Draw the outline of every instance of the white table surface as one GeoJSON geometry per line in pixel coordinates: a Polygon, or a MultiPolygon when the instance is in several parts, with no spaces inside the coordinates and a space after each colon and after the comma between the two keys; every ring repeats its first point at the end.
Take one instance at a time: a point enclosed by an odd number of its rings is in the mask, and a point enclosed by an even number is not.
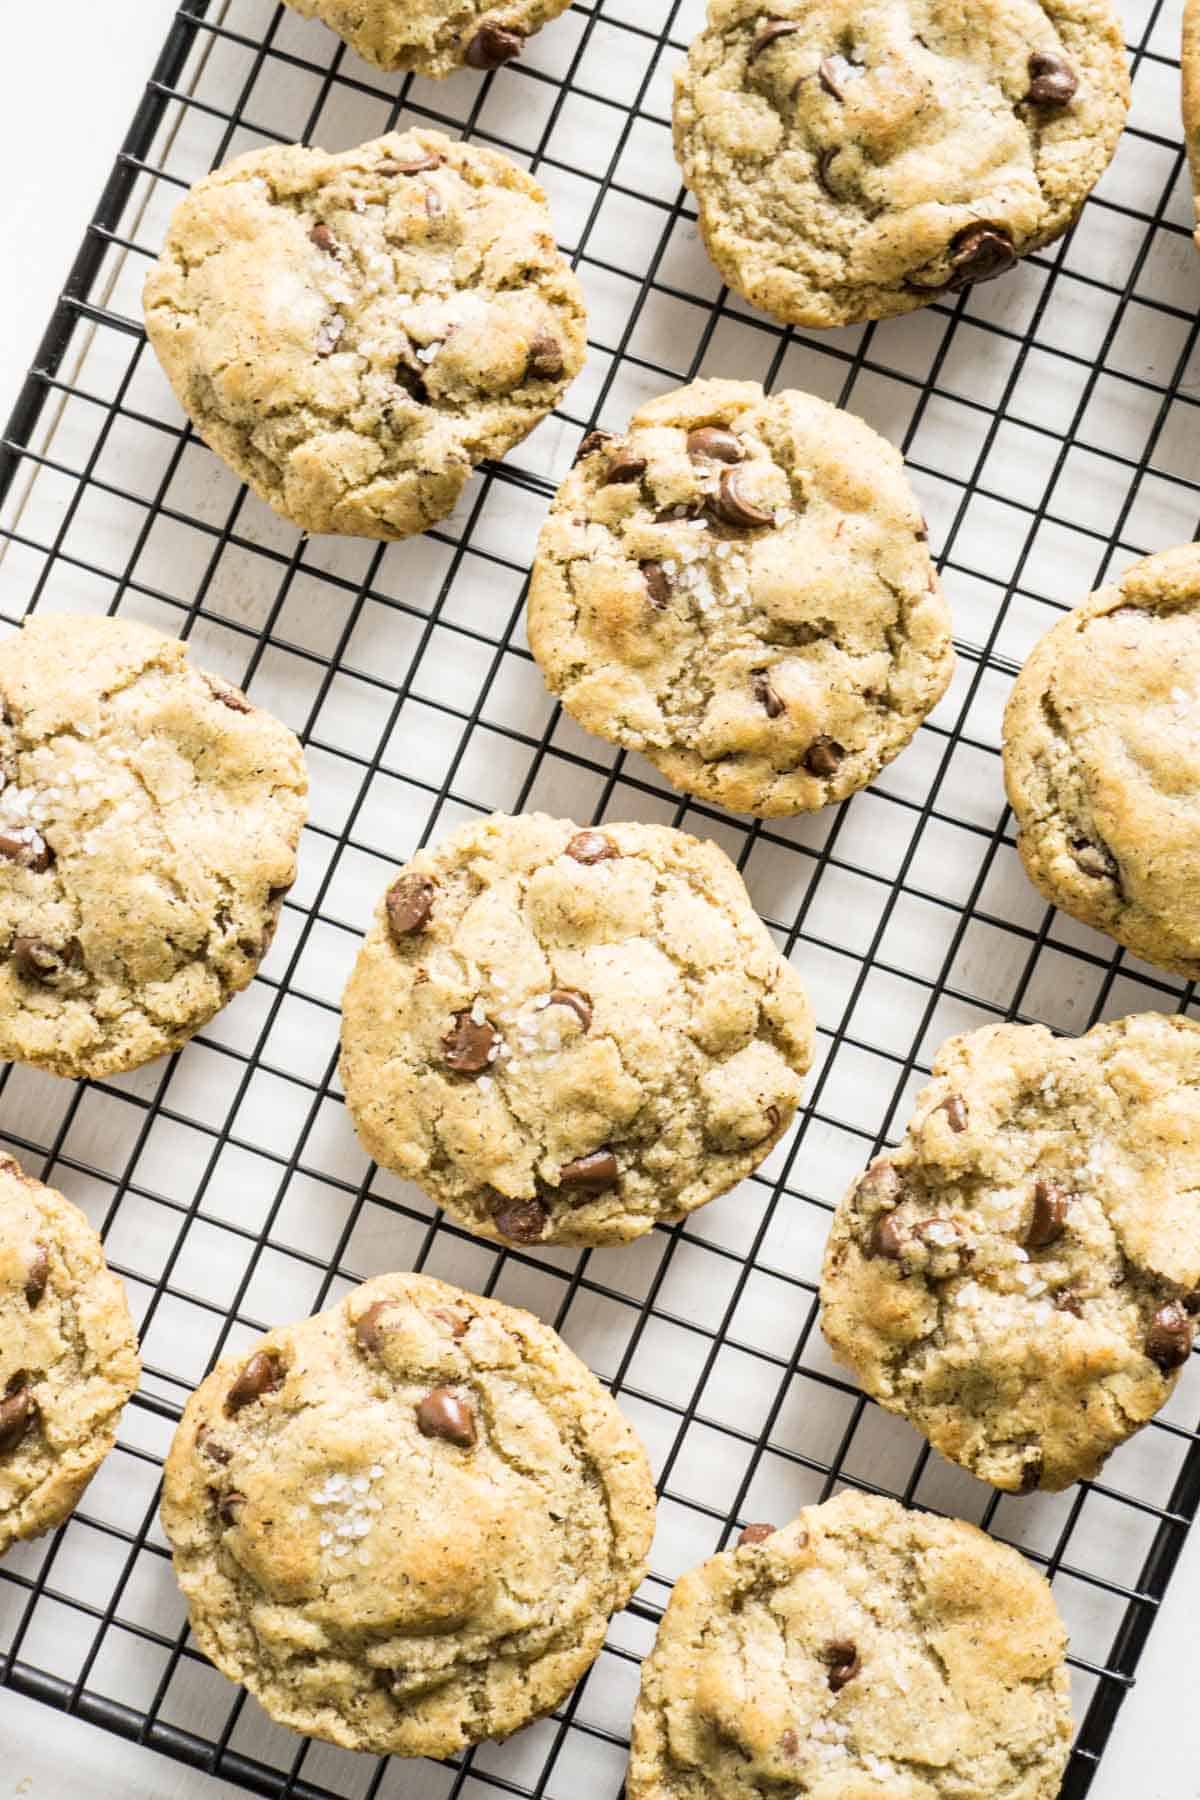
{"type": "MultiPolygon", "coordinates": [[[[5,173],[0,204],[0,233],[9,250],[0,290],[0,421],[6,418],[173,10],[171,0],[55,0],[54,6],[10,7],[5,18],[5,53],[0,62],[0,166],[5,173]]],[[[1103,1772],[1092,1789],[1096,1800],[1200,1800],[1200,1710],[1195,1701],[1195,1605],[1200,1586],[1200,1532],[1194,1533],[1145,1657],[1136,1691],[1125,1705],[1103,1772]]],[[[0,1690],[1,1795],[24,1800],[190,1800],[241,1791],[0,1690]]]]}

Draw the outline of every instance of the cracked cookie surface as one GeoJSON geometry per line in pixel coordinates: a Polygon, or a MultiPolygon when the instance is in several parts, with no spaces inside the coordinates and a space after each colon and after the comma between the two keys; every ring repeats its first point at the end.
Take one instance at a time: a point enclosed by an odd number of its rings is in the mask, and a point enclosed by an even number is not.
{"type": "Polygon", "coordinates": [[[16,1540],[36,1537],[66,1519],[114,1443],[121,1410],[139,1382],[140,1369],[135,1336],[121,1281],[106,1268],[100,1240],[83,1213],[57,1192],[24,1173],[12,1158],[0,1155],[0,1555],[16,1540]]]}
{"type": "Polygon", "coordinates": [[[0,1052],[63,1076],[95,1077],[133,1068],[181,1045],[251,979],[270,942],[283,895],[294,878],[296,848],[306,813],[307,780],[300,744],[289,730],[226,683],[190,667],[185,644],[122,618],[36,615],[0,645],[0,1052]]]}
{"type": "Polygon", "coordinates": [[[431,0],[287,0],[288,5],[305,17],[317,18],[340,35],[362,58],[386,70],[409,69],[431,78],[442,78],[463,67],[489,71],[519,56],[529,37],[567,8],[569,0],[431,0]]]}
{"type": "Polygon", "coordinates": [[[1035,646],[1014,686],[1004,717],[1004,779],[1018,829],[1017,846],[1027,873],[1042,893],[1065,912],[1108,934],[1145,961],[1196,979],[1200,970],[1200,547],[1185,545],[1142,559],[1058,622],[1035,646]]]}
{"type": "Polygon", "coordinates": [[[633,1726],[627,1800],[893,1800],[1050,1800],[1057,1794],[1071,1739],[1065,1632],[1047,1583],[1018,1553],[963,1522],[905,1510],[893,1501],[848,1490],[755,1543],[713,1557],[677,1582],[643,1675],[633,1726]]]}
{"type": "Polygon", "coordinates": [[[646,756],[679,788],[731,808],[764,816],[791,814],[839,801],[871,780],[905,745],[947,688],[953,665],[950,615],[927,547],[927,532],[898,453],[863,422],[809,395],[790,390],[767,398],[757,383],[707,379],[658,398],[638,411],[621,437],[592,433],[559,493],[540,536],[530,587],[528,628],[531,647],[551,688],[585,728],[646,756]]]}
{"type": "Polygon", "coordinates": [[[714,0],[675,84],[675,149],[711,256],[727,283],[775,317],[806,326],[833,326],[908,312],[970,283],[995,277],[1067,229],[1111,158],[1129,106],[1129,81],[1119,21],[1106,0],[982,0],[967,10],[940,0],[893,0],[865,10],[847,0],[773,0],[770,10],[749,0],[714,0]]]}
{"type": "Polygon", "coordinates": [[[1150,1419],[1167,1400],[1191,1351],[1200,1278],[1200,1025],[1179,1017],[1145,1014],[1098,1025],[1079,1039],[1056,1039],[1042,1026],[999,1025],[949,1040],[939,1051],[902,1144],[875,1161],[841,1202],[832,1227],[821,1284],[823,1330],[836,1355],[882,1405],[908,1418],[942,1454],[1006,1491],[1055,1490],[1096,1475],[1108,1454],[1150,1419]]]}
{"type": "Polygon", "coordinates": [[[147,331],[177,397],[203,437],[270,506],[306,531],[395,539],[422,531],[450,513],[477,463],[511,450],[556,404],[584,361],[586,319],[580,287],[555,243],[544,193],[535,181],[503,155],[426,130],[408,130],[337,155],[295,145],[252,151],[197,184],[179,206],[144,294],[147,331]]]}
{"type": "Polygon", "coordinates": [[[777,952],[730,860],[716,846],[664,826],[616,823],[589,830],[541,815],[498,816],[462,827],[433,850],[420,850],[386,892],[344,995],[341,1080],[362,1143],[381,1164],[418,1182],[448,1213],[482,1235],[501,1242],[587,1244],[627,1241],[716,1197],[757,1167],[791,1124],[812,1050],[812,1019],[800,978],[777,952]]]}
{"type": "Polygon", "coordinates": [[[526,1313],[418,1274],[396,1274],[369,1280],[326,1313],[267,1334],[250,1353],[223,1361],[189,1400],[166,1465],[161,1517],[200,1646],[225,1674],[245,1684],[275,1720],[351,1749],[441,1757],[486,1737],[502,1738],[554,1707],[597,1656],[612,1612],[626,1603],[644,1574],[654,1521],[654,1488],[645,1452],[613,1400],[551,1329],[526,1313]]]}

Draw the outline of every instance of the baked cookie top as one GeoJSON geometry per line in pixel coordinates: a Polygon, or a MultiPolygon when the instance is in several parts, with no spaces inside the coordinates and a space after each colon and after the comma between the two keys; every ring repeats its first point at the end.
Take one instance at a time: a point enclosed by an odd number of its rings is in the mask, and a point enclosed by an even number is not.
{"type": "Polygon", "coordinates": [[[433,850],[420,850],[386,892],[344,995],[341,1080],[361,1141],[381,1164],[421,1183],[440,1206],[483,1236],[509,1243],[597,1244],[631,1239],[710,1200],[755,1168],[788,1128],[813,1048],[811,1013],[799,978],[775,948],[730,860],[714,845],[661,825],[619,824],[586,829],[541,815],[496,817],[466,824],[433,850]]]}
{"type": "Polygon", "coordinates": [[[0,1154],[0,1555],[16,1540],[34,1537],[65,1520],[114,1442],[120,1414],[141,1376],[136,1341],[121,1281],[106,1268],[100,1241],[85,1216],[59,1193],[23,1173],[14,1159],[0,1154]]]}
{"type": "Polygon", "coordinates": [[[706,28],[693,41],[686,66],[675,78],[675,143],[685,182],[694,193],[708,250],[726,282],[777,318],[808,326],[833,326],[907,312],[971,282],[989,279],[1066,230],[1112,156],[1128,108],[1129,82],[1119,22],[1107,0],[981,0],[968,9],[940,0],[894,0],[866,9],[847,0],[775,0],[769,10],[751,0],[711,0],[706,28]]]}
{"type": "Polygon", "coordinates": [[[555,243],[544,192],[532,178],[499,153],[415,128],[337,155],[296,145],[251,151],[199,182],[180,204],[144,293],[147,331],[177,397],[203,437],[275,510],[305,530],[399,539],[423,530],[450,512],[476,463],[503,455],[551,410],[583,363],[586,319],[580,287],[555,243]]]}
{"type": "Polygon", "coordinates": [[[248,1687],[275,1720],[351,1749],[442,1757],[485,1737],[502,1738],[556,1705],[600,1651],[610,1613],[625,1604],[644,1574],[653,1528],[655,1490],[642,1446],[606,1391],[552,1331],[529,1314],[417,1274],[372,1279],[322,1315],[270,1332],[249,1354],[223,1361],[186,1406],[166,1466],[161,1516],[199,1645],[224,1673],[248,1687]]]}
{"type": "Polygon", "coordinates": [[[1029,876],[1048,899],[1076,918],[1108,934],[1146,961],[1194,978],[1200,969],[1200,547],[1189,544],[1142,559],[1059,621],[1035,646],[1013,688],[1004,719],[1004,774],[1018,830],[1017,846],[1029,876]]]}
{"type": "Polygon", "coordinates": [[[704,379],[641,407],[622,436],[591,433],[543,528],[531,577],[528,627],[531,646],[550,686],[583,726],[649,758],[676,786],[725,806],[763,816],[797,813],[840,800],[865,784],[902,749],[946,689],[953,666],[950,616],[926,543],[927,532],[898,452],[860,420],[804,393],[788,390],[767,399],[758,383],[704,379]]]}
{"type": "Polygon", "coordinates": [[[1018,1553],[963,1522],[907,1511],[892,1501],[847,1490],[758,1542],[713,1557],[677,1582],[642,1678],[632,1737],[626,1800],[913,1800],[963,1800],[967,1795],[1049,1800],[1058,1794],[1071,1736],[1064,1630],[1047,1583],[1018,1553]]]}
{"type": "Polygon", "coordinates": [[[1147,1013],[1098,1025],[1079,1039],[1055,1039],[1044,1026],[996,1025],[945,1042],[901,1145],[874,1162],[837,1208],[821,1283],[823,1329],[836,1355],[882,1405],[908,1418],[942,1454],[1004,1490],[1057,1489],[1096,1474],[1107,1456],[1164,1405],[1191,1350],[1200,1275],[1200,1026],[1183,1018],[1147,1013]]]}
{"type": "Polygon", "coordinates": [[[59,1075],[95,1077],[133,1068],[182,1044],[251,979],[269,944],[284,893],[294,879],[297,841],[306,815],[307,779],[300,744],[288,729],[224,682],[190,667],[185,644],[131,620],[98,616],[33,615],[0,649],[0,1057],[28,1061],[59,1075]]]}
{"type": "Polygon", "coordinates": [[[1194,191],[1197,203],[1197,241],[1200,245],[1200,0],[1185,0],[1183,19],[1182,54],[1182,81],[1183,119],[1194,191]]]}
{"type": "Polygon", "coordinates": [[[364,59],[387,70],[410,69],[432,78],[444,77],[463,67],[479,70],[492,70],[520,55],[528,37],[567,8],[571,0],[442,0],[286,0],[293,9],[307,17],[315,17],[333,29],[364,59]]]}

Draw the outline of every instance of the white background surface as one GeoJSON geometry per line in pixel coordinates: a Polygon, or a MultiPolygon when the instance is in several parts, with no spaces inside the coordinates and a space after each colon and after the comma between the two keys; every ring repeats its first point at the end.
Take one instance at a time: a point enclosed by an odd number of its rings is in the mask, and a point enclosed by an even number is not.
{"type": "MultiPolygon", "coordinates": [[[[4,55],[0,63],[0,166],[6,171],[0,206],[0,231],[7,248],[0,286],[0,420],[6,417],[136,101],[172,8],[168,0],[57,0],[53,6],[14,7],[5,9],[4,55]]],[[[1200,1579],[1200,1534],[1195,1534],[1147,1653],[1137,1690],[1126,1706],[1103,1774],[1092,1789],[1096,1800],[1197,1800],[1200,1791],[1200,1709],[1195,1702],[1195,1602],[1200,1579]]],[[[32,1796],[39,1800],[200,1796],[239,1791],[0,1690],[1,1795],[32,1796]]]]}

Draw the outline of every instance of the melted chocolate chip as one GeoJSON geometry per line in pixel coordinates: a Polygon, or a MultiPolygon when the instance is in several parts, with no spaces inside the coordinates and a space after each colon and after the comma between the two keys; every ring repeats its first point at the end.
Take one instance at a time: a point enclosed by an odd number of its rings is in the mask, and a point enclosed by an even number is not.
{"type": "Polygon", "coordinates": [[[365,1351],[372,1354],[377,1354],[381,1351],[387,1331],[382,1323],[382,1315],[387,1310],[390,1303],[386,1301],[379,1301],[372,1304],[357,1320],[354,1327],[357,1344],[365,1351]]]}
{"type": "Polygon", "coordinates": [[[562,350],[558,340],[547,332],[539,332],[531,342],[526,368],[526,380],[556,380],[563,374],[564,366],[562,350]]]}
{"type": "Polygon", "coordinates": [[[742,445],[734,433],[723,428],[707,426],[694,429],[688,433],[686,445],[689,456],[695,459],[707,457],[725,464],[736,464],[742,461],[744,453],[742,445]]]}
{"type": "Polygon", "coordinates": [[[36,872],[44,872],[53,860],[53,853],[41,834],[30,825],[10,831],[0,831],[0,858],[36,872]]]}
{"type": "Polygon", "coordinates": [[[477,1424],[474,1408],[445,1387],[432,1389],[417,1406],[417,1426],[424,1436],[441,1439],[466,1449],[473,1447],[477,1440],[477,1424]]]}
{"type": "Polygon", "coordinates": [[[593,1014],[591,1004],[587,996],[575,990],[565,989],[554,989],[550,995],[550,1005],[568,1007],[576,1016],[585,1032],[589,1029],[593,1014]]]}
{"type": "Polygon", "coordinates": [[[952,238],[950,246],[952,274],[945,284],[946,291],[957,291],[966,286],[994,279],[1014,268],[1018,260],[1009,235],[1000,228],[986,225],[969,226],[952,238]]]}
{"type": "Polygon", "coordinates": [[[793,34],[801,29],[800,21],[772,18],[762,27],[752,42],[748,60],[753,61],[772,43],[781,36],[793,34]]]}
{"type": "Polygon", "coordinates": [[[1154,1315],[1146,1337],[1146,1354],[1163,1372],[1170,1372],[1183,1366],[1191,1353],[1194,1329],[1191,1319],[1181,1305],[1172,1302],[1162,1306],[1154,1315]]]}
{"type": "Polygon", "coordinates": [[[838,197],[830,179],[830,171],[839,151],[838,146],[824,148],[817,153],[815,167],[818,183],[827,194],[834,198],[838,197]]]}
{"type": "Polygon", "coordinates": [[[893,1213],[882,1213],[876,1221],[871,1233],[869,1251],[872,1256],[887,1260],[901,1261],[907,1238],[893,1213]]]}
{"type": "Polygon", "coordinates": [[[958,1135],[966,1129],[969,1115],[966,1103],[961,1095],[951,1094],[935,1110],[945,1112],[949,1128],[958,1135]]]}
{"type": "Polygon", "coordinates": [[[646,471],[648,459],[637,455],[626,446],[617,449],[610,459],[605,477],[606,484],[623,484],[639,481],[646,471]]]}
{"type": "Polygon", "coordinates": [[[807,771],[817,777],[828,778],[836,774],[845,756],[845,749],[830,736],[822,735],[816,738],[808,748],[802,760],[807,771]]]}
{"type": "Polygon", "coordinates": [[[399,361],[395,367],[394,378],[396,382],[417,404],[424,405],[428,403],[428,391],[423,375],[403,361],[399,361]]]}
{"type": "Polygon", "coordinates": [[[235,1490],[230,1490],[219,1497],[216,1508],[219,1520],[227,1526],[235,1526],[241,1508],[245,1503],[245,1495],[235,1490]]]}
{"type": "Polygon", "coordinates": [[[1113,870],[1111,859],[1097,846],[1090,843],[1086,840],[1078,840],[1071,845],[1073,858],[1082,873],[1092,878],[1099,879],[1112,876],[1113,870]]]}
{"type": "Polygon", "coordinates": [[[824,58],[818,68],[818,77],[821,85],[830,96],[840,101],[844,101],[845,91],[841,81],[841,66],[837,58],[832,57],[824,58]]]}
{"type": "Polygon", "coordinates": [[[1082,1303],[1078,1294],[1072,1288],[1063,1288],[1052,1296],[1054,1306],[1060,1311],[1069,1313],[1076,1317],[1082,1317],[1082,1303]]]}
{"type": "Polygon", "coordinates": [[[488,1021],[477,1021],[470,1010],[463,1010],[454,1014],[454,1024],[441,1040],[444,1061],[454,1072],[467,1075],[477,1075],[488,1069],[492,1060],[491,1053],[497,1042],[497,1034],[488,1021]]]}
{"type": "Polygon", "coordinates": [[[736,1541],[738,1547],[743,1547],[760,1544],[776,1533],[777,1528],[774,1524],[762,1522],[748,1524],[741,1530],[736,1541]]]}
{"type": "Polygon", "coordinates": [[[549,1215],[546,1209],[536,1200],[526,1201],[502,1201],[493,1212],[493,1222],[500,1235],[513,1243],[528,1244],[541,1240],[549,1215]]]}
{"type": "Polygon", "coordinates": [[[212,1435],[207,1425],[202,1425],[197,1431],[195,1441],[196,1447],[206,1458],[219,1465],[227,1465],[232,1458],[232,1451],[212,1435]]]}
{"type": "Polygon", "coordinates": [[[404,161],[389,160],[378,165],[378,173],[390,176],[401,175],[410,176],[436,169],[442,165],[444,159],[440,156],[432,153],[425,153],[419,157],[404,161]]]}
{"type": "Polygon", "coordinates": [[[855,1192],[858,1200],[876,1199],[884,1205],[896,1205],[901,1193],[902,1183],[893,1163],[885,1158],[879,1158],[870,1165],[858,1182],[855,1192]]]}
{"type": "Polygon", "coordinates": [[[1035,52],[1029,58],[1030,86],[1025,98],[1035,105],[1057,107],[1066,106],[1073,99],[1078,87],[1078,79],[1073,69],[1063,58],[1051,53],[1035,52]]]}
{"type": "Polygon", "coordinates": [[[466,1334],[471,1322],[467,1316],[452,1311],[446,1308],[433,1308],[430,1315],[445,1324],[451,1335],[455,1340],[459,1340],[466,1334]]]}
{"type": "Polygon", "coordinates": [[[385,908],[390,935],[397,942],[422,931],[430,918],[436,886],[431,877],[413,872],[398,877],[387,890],[385,908]]]}
{"type": "Polygon", "coordinates": [[[828,1683],[831,1690],[836,1693],[846,1686],[861,1670],[861,1661],[854,1643],[847,1640],[838,1640],[827,1644],[822,1656],[828,1668],[828,1683]]]}
{"type": "Polygon", "coordinates": [[[1025,1248],[1045,1248],[1059,1239],[1065,1230],[1067,1215],[1073,1197],[1069,1191],[1058,1184],[1039,1179],[1035,1184],[1031,1221],[1024,1240],[1025,1248]]]}
{"type": "Polygon", "coordinates": [[[581,441],[575,457],[576,462],[604,447],[613,441],[613,434],[599,430],[590,430],[581,441]]]}
{"type": "Polygon", "coordinates": [[[650,559],[639,562],[639,567],[645,582],[650,604],[656,610],[662,610],[668,604],[671,593],[670,583],[659,561],[650,559]]]}
{"type": "Polygon", "coordinates": [[[565,1188],[578,1188],[597,1191],[606,1189],[616,1184],[619,1177],[618,1165],[614,1153],[606,1148],[601,1148],[561,1166],[559,1173],[559,1186],[565,1188]]]}
{"type": "Polygon", "coordinates": [[[78,956],[78,944],[74,939],[61,950],[43,940],[17,935],[12,942],[10,956],[17,974],[25,980],[50,983],[65,973],[78,956]]]}
{"type": "Polygon", "coordinates": [[[786,710],[785,704],[771,685],[769,674],[766,670],[753,671],[751,678],[751,690],[755,699],[764,709],[768,717],[772,719],[780,717],[786,710]]]}
{"type": "Polygon", "coordinates": [[[310,241],[319,249],[326,254],[336,254],[337,244],[332,232],[325,223],[317,223],[310,229],[309,234],[310,241]]]}
{"type": "Polygon", "coordinates": [[[1037,1489],[1041,1481],[1044,1469],[1044,1454],[1039,1446],[1035,1446],[1027,1454],[1022,1470],[1018,1492],[1023,1495],[1032,1493],[1037,1489]]]}
{"type": "Polygon", "coordinates": [[[590,865],[620,856],[620,852],[608,837],[598,831],[586,829],[575,834],[566,847],[566,854],[581,864],[590,865]]]}
{"type": "Polygon", "coordinates": [[[721,475],[717,493],[708,499],[708,510],[721,522],[738,529],[752,529],[775,525],[775,513],[758,507],[743,492],[740,485],[743,470],[728,467],[721,475]]]}
{"type": "Polygon", "coordinates": [[[466,66],[479,70],[494,70],[519,55],[524,43],[524,34],[504,27],[493,21],[485,21],[469,42],[464,54],[466,66]]]}
{"type": "Polygon", "coordinates": [[[279,1387],[283,1378],[283,1370],[276,1355],[270,1352],[257,1352],[249,1358],[231,1385],[225,1400],[225,1412],[231,1416],[279,1387]]]}
{"type": "Polygon", "coordinates": [[[32,1309],[36,1308],[45,1293],[49,1277],[49,1254],[46,1246],[39,1242],[35,1246],[27,1268],[24,1292],[27,1304],[32,1309]]]}
{"type": "Polygon", "coordinates": [[[32,1424],[38,1410],[32,1392],[22,1374],[13,1377],[4,1396],[0,1401],[0,1454],[4,1454],[16,1448],[32,1424]]]}
{"type": "Polygon", "coordinates": [[[254,710],[253,705],[240,690],[230,685],[219,682],[211,677],[207,677],[208,685],[214,699],[231,711],[241,714],[251,714],[254,710]]]}

